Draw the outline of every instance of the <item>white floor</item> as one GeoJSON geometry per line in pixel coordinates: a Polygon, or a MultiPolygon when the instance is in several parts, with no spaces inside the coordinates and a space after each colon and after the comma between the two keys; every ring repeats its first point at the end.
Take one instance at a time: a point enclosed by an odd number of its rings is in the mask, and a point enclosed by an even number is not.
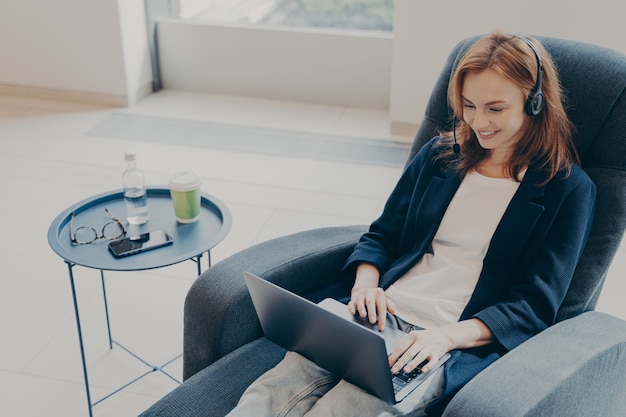
{"type": "MultiPolygon", "coordinates": [[[[219,151],[201,148],[126,141],[86,135],[87,131],[115,111],[352,136],[389,138],[387,114],[383,111],[302,104],[165,91],[151,96],[129,109],[113,109],[79,104],[0,96],[0,185],[4,191],[0,211],[3,232],[0,247],[0,416],[87,416],[87,406],[66,264],[47,245],[47,229],[54,218],[69,205],[89,196],[120,187],[124,151],[134,147],[149,184],[164,185],[169,174],[180,169],[194,170],[203,177],[203,191],[215,195],[229,206],[234,220],[230,234],[211,252],[214,263],[248,246],[278,236],[315,227],[370,223],[378,214],[401,169],[219,151]]],[[[195,277],[195,264],[189,262],[152,272],[106,274],[113,336],[153,364],[161,365],[182,351],[182,308],[186,292],[195,277]]],[[[109,349],[98,272],[76,266],[75,270],[94,401],[149,369],[118,348],[109,349]]],[[[134,416],[175,387],[175,383],[160,373],[153,373],[94,407],[94,416],[134,416]]],[[[626,307],[620,300],[626,286],[619,280],[626,272],[626,249],[623,244],[608,278],[598,310],[626,319],[626,307]]],[[[181,378],[181,359],[166,368],[173,376],[181,378]]]]}

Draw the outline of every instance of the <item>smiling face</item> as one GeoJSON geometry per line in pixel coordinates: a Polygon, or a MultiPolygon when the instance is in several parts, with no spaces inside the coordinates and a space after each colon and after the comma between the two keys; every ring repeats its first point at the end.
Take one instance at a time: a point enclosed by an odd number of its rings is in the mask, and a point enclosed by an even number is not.
{"type": "Polygon", "coordinates": [[[470,125],[476,135],[481,147],[490,151],[490,160],[503,163],[508,159],[513,147],[519,139],[527,116],[524,111],[525,96],[523,90],[516,84],[490,69],[479,72],[470,72],[465,75],[462,88],[463,110],[463,120],[470,125]]]}

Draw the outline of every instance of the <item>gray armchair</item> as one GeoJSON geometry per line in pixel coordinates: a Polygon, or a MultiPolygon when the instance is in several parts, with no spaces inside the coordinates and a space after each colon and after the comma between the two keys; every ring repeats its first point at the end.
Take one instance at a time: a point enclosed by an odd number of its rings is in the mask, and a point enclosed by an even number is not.
{"type": "MultiPolygon", "coordinates": [[[[443,416],[569,416],[623,416],[626,409],[626,322],[594,311],[609,266],[622,240],[626,223],[626,56],[612,50],[573,41],[539,37],[556,62],[566,94],[568,114],[576,126],[575,142],[585,170],[596,184],[598,191],[596,216],[590,238],[558,317],[558,323],[507,354],[468,383],[448,404],[443,416]]],[[[194,283],[186,298],[184,324],[184,383],[147,410],[143,416],[222,416],[234,406],[245,388],[256,378],[281,360],[285,351],[263,337],[242,277],[242,271],[247,270],[314,301],[330,296],[341,299],[349,294],[353,278],[339,272],[366,226],[353,226],[312,230],[272,240],[242,251],[210,268],[194,283]]],[[[449,56],[430,98],[424,119],[414,141],[409,159],[441,128],[446,128],[450,118],[446,95],[448,81],[455,64],[475,38],[460,42],[449,56]]]]}

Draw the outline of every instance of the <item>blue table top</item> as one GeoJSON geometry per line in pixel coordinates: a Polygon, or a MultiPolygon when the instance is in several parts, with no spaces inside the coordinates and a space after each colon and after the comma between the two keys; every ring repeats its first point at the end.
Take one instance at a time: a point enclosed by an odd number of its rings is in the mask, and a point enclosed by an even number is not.
{"type": "Polygon", "coordinates": [[[142,226],[126,225],[126,211],[122,189],[94,196],[72,205],[57,216],[50,226],[48,232],[48,242],[52,249],[67,262],[95,269],[119,271],[143,270],[163,267],[193,258],[211,249],[221,241],[230,230],[232,219],[230,212],[226,206],[215,197],[202,193],[200,218],[196,223],[184,224],[177,222],[168,188],[162,187],[149,187],[147,191],[150,219],[142,226]],[[173,244],[138,254],[122,258],[115,258],[108,249],[107,239],[102,239],[86,245],[74,245],[70,240],[69,230],[72,211],[75,215],[73,226],[74,230],[81,226],[91,226],[99,232],[106,223],[112,219],[105,211],[105,207],[123,223],[129,233],[134,235],[160,229],[164,230],[173,237],[173,244]]]}

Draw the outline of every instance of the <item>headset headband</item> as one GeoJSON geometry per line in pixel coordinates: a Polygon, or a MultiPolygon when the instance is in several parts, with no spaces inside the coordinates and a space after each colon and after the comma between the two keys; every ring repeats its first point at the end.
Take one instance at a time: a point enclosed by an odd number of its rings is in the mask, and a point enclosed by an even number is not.
{"type": "Polygon", "coordinates": [[[533,51],[537,61],[537,73],[535,86],[531,90],[525,105],[525,111],[530,116],[536,116],[540,114],[545,104],[544,96],[542,90],[543,64],[537,48],[528,38],[520,37],[533,51]]]}

